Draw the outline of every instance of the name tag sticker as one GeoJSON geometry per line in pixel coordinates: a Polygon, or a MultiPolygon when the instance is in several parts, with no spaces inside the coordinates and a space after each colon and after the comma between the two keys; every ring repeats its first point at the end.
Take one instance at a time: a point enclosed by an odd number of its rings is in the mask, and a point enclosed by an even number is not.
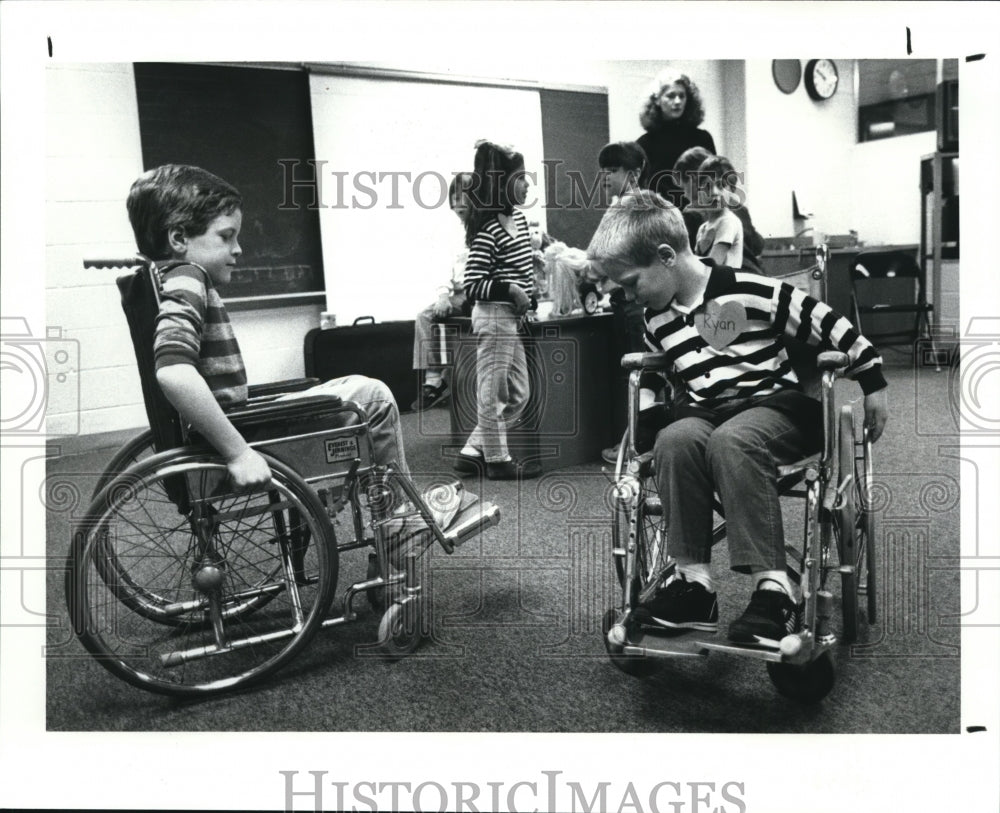
{"type": "Polygon", "coordinates": [[[357,438],[352,436],[343,438],[329,438],[324,440],[326,463],[331,464],[352,460],[358,456],[358,443],[357,438]]]}
{"type": "Polygon", "coordinates": [[[709,300],[706,304],[704,310],[694,315],[694,324],[700,336],[712,347],[717,350],[725,348],[738,338],[747,326],[747,318],[744,306],[740,302],[730,301],[721,306],[716,300],[709,300]]]}

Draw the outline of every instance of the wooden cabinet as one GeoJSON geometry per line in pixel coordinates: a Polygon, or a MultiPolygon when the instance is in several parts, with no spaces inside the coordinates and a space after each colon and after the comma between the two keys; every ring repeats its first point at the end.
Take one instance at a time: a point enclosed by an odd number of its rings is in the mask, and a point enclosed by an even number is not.
{"type": "MultiPolygon", "coordinates": [[[[619,347],[611,314],[554,318],[531,323],[529,334],[524,340],[530,384],[530,398],[521,422],[508,430],[508,444],[514,457],[537,460],[545,471],[599,461],[602,449],[616,442],[624,426],[615,420],[614,399],[624,400],[614,385],[621,374],[619,347]]],[[[443,320],[443,334],[448,345],[446,361],[453,366],[450,405],[451,441],[460,449],[477,423],[476,364],[477,338],[471,333],[471,319],[458,317],[443,320]]]]}

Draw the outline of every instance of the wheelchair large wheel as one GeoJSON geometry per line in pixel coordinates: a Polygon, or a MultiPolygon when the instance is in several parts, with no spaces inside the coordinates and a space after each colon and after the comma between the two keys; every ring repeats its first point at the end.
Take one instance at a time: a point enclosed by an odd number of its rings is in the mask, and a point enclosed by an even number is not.
{"type": "Polygon", "coordinates": [[[767,671],[778,693],[793,700],[806,704],[818,703],[829,693],[835,683],[835,669],[830,652],[826,651],[810,662],[801,665],[768,661],[767,671]]]}
{"type": "MultiPolygon", "coordinates": [[[[146,557],[134,547],[123,548],[121,544],[114,542],[108,532],[101,532],[96,540],[97,549],[93,558],[95,570],[121,603],[137,614],[157,623],[169,626],[184,626],[190,623],[190,617],[170,611],[171,599],[165,599],[161,591],[151,588],[144,572],[131,573],[130,569],[137,560],[144,561],[146,557]]],[[[310,543],[310,530],[308,524],[301,522],[299,509],[287,505],[285,516],[276,511],[274,517],[283,521],[292,556],[297,559],[303,556],[310,543]]],[[[246,594],[244,600],[228,609],[229,615],[249,613],[269,603],[275,596],[273,589],[246,594]]],[[[178,478],[165,478],[157,484],[146,484],[151,491],[155,491],[159,502],[177,505],[178,497],[172,492],[182,485],[178,478]]],[[[121,476],[113,488],[127,490],[144,477],[144,472],[155,470],[156,462],[121,476]]],[[[269,578],[273,580],[279,571],[280,563],[276,560],[269,578]]],[[[177,453],[172,451],[158,457],[158,461],[170,460],[177,453]]],[[[135,538],[142,540],[141,534],[135,538]]]]}
{"type": "Polygon", "coordinates": [[[870,505],[871,473],[871,444],[865,429],[861,444],[856,443],[853,409],[849,404],[841,408],[839,423],[838,444],[839,477],[842,484],[849,475],[852,479],[835,514],[835,526],[840,564],[850,567],[841,573],[843,629],[842,640],[847,644],[857,640],[860,620],[860,596],[866,596],[867,623],[874,623],[876,619],[876,568],[873,536],[874,520],[870,505]]]}
{"type": "Polygon", "coordinates": [[[318,628],[332,600],[337,572],[337,547],[319,496],[296,473],[269,457],[273,480],[265,489],[236,493],[229,488],[226,465],[214,454],[181,449],[158,455],[133,467],[108,484],[76,530],[67,566],[67,598],[74,630],[87,650],[110,672],[140,688],[169,695],[197,696],[250,684],[275,671],[299,652],[318,628]]]}
{"type": "Polygon", "coordinates": [[[874,481],[872,447],[872,441],[868,433],[868,428],[864,428],[862,433],[861,452],[861,459],[856,461],[859,475],[856,479],[858,486],[857,494],[858,504],[858,529],[864,540],[867,582],[862,586],[867,600],[868,624],[877,623],[878,556],[874,512],[872,508],[872,490],[874,481]]]}
{"type": "MultiPolygon", "coordinates": [[[[613,551],[622,552],[627,550],[631,532],[635,534],[635,549],[636,563],[632,586],[632,605],[636,604],[642,592],[663,580],[668,568],[664,544],[665,540],[662,506],[652,477],[638,460],[633,460],[627,450],[627,439],[623,437],[615,472],[616,491],[614,495],[612,541],[613,551]]],[[[613,556],[618,584],[624,589],[626,557],[617,552],[613,556]]]]}
{"type": "Polygon", "coordinates": [[[95,499],[100,492],[110,481],[133,465],[153,455],[155,451],[151,430],[145,430],[128,442],[117,451],[100,476],[93,490],[92,499],[95,499]]]}

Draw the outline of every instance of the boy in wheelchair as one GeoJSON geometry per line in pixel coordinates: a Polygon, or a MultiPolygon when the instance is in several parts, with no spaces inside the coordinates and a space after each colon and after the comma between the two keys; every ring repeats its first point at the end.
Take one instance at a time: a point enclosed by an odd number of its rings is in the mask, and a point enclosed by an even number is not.
{"type": "MultiPolygon", "coordinates": [[[[844,317],[785,282],[715,264],[692,254],[684,221],[679,210],[651,191],[639,191],[615,203],[605,214],[587,250],[591,261],[645,310],[646,342],[652,352],[663,352],[672,383],[675,387],[672,422],[647,434],[653,446],[652,464],[666,522],[666,551],[676,562],[676,569],[654,595],[635,610],[635,620],[671,632],[718,630],[718,608],[710,564],[716,492],[727,523],[731,569],[752,575],[753,590],[747,610],[729,625],[728,638],[737,643],[773,645],[800,626],[802,607],[785,569],[785,544],[776,468],[814,453],[822,442],[820,403],[805,394],[789,360],[786,341],[848,354],[847,376],[859,384],[864,394],[864,415],[872,440],[879,439],[888,416],[886,385],[877,351],[844,317]]],[[[640,417],[663,415],[663,406],[644,409],[640,417]]]]}
{"type": "MultiPolygon", "coordinates": [[[[167,399],[189,425],[225,458],[232,485],[238,490],[264,486],[272,479],[268,465],[227,418],[226,411],[247,404],[247,377],[241,352],[216,286],[227,283],[242,252],[238,241],[242,220],[242,196],[233,186],[199,167],[166,164],[145,173],[133,183],[126,202],[139,252],[158,264],[162,281],[161,304],[155,327],[154,350],[156,379],[167,399]]],[[[400,428],[398,409],[391,391],[382,381],[351,374],[281,398],[329,395],[357,403],[367,416],[377,464],[394,463],[403,474],[408,474],[400,428]]]]}

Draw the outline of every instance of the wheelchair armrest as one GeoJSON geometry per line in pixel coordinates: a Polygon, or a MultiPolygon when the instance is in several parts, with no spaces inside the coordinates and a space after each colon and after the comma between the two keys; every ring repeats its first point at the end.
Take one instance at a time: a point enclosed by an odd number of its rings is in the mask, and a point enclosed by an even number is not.
{"type": "Polygon", "coordinates": [[[818,354],[816,361],[816,365],[819,370],[833,370],[840,371],[845,370],[849,363],[849,357],[845,353],[837,351],[826,351],[818,354]]]}
{"type": "Polygon", "coordinates": [[[227,413],[227,417],[238,428],[254,426],[276,422],[307,419],[316,419],[346,412],[353,412],[361,422],[367,421],[367,417],[362,409],[355,403],[342,401],[339,397],[330,395],[318,395],[283,401],[254,404],[227,413]]]}
{"type": "Polygon", "coordinates": [[[250,399],[280,395],[285,393],[301,391],[322,383],[319,378],[310,377],[293,379],[248,386],[248,394],[250,399]]]}
{"type": "Polygon", "coordinates": [[[621,366],[625,369],[629,370],[642,369],[664,369],[667,367],[666,354],[661,352],[637,352],[625,354],[621,360],[621,366]]]}

